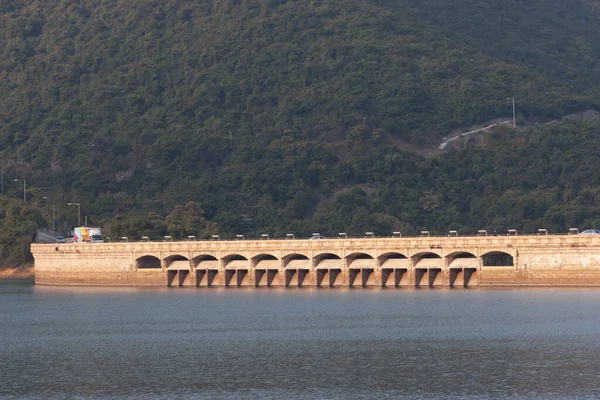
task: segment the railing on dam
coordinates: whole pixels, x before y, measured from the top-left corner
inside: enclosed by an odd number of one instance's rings
[[[428,231],[423,231],[418,235],[406,235],[400,232],[395,232],[390,236],[377,236],[372,232],[365,232],[365,235],[353,237],[349,236],[345,233],[340,233],[335,237],[326,237],[316,233],[308,237],[298,237],[294,234],[288,234],[284,237],[272,237],[268,234],[262,234],[258,237],[254,238],[241,235],[235,235],[235,237],[223,237],[219,235],[213,235],[209,238],[204,239],[191,235],[184,238],[178,238],[168,235],[161,238],[151,238],[147,236],[142,236],[138,241],[129,237],[119,237],[114,240],[110,237],[106,237],[106,242],[158,242],[221,241],[237,241],[274,240],[331,240],[354,239],[385,239],[390,238],[394,239],[411,238],[434,238],[457,237],[467,238],[472,237],[483,237],[540,236],[569,236],[579,234],[578,228],[571,228],[568,233],[555,233],[549,232],[545,229],[538,229],[536,233],[519,233],[514,229],[510,229],[506,232],[498,233],[494,231],[480,230],[476,233],[468,234],[460,233],[455,230],[451,230],[446,234],[431,233]]]

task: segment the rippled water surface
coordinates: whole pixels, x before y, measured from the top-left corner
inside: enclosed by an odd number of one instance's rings
[[[301,398],[349,399],[446,398],[597,398],[600,393],[600,290],[573,289],[517,290],[476,290],[262,289],[167,289],[52,288],[11,281],[0,281],[0,398],[58,399],[69,398],[155,399],[224,398],[264,399]]]

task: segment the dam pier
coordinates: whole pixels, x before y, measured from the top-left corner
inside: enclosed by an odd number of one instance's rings
[[[301,240],[219,240],[209,241],[34,244],[30,247],[35,260],[35,283],[43,285],[78,285],[202,287],[408,287],[429,288],[442,287],[511,286],[600,286],[600,235],[575,235],[564,235],[380,238]]]

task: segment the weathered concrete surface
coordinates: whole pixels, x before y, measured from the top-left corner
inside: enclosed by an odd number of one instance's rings
[[[35,260],[35,280],[37,284],[60,285],[161,285],[193,287],[433,287],[498,286],[600,286],[600,235],[583,235],[537,236],[506,236],[347,239],[305,240],[271,240],[121,243],[87,244],[83,243],[63,244],[32,244],[32,250]]]

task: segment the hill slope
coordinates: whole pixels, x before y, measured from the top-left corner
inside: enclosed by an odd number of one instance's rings
[[[464,227],[476,227],[484,221],[461,217],[464,212],[483,218],[486,213],[472,208],[490,189],[458,189],[460,196],[441,195],[448,173],[460,182],[468,178],[479,154],[461,153],[460,168],[442,161],[427,161],[396,148],[400,142],[415,147],[430,145],[455,128],[511,115],[506,97],[516,97],[519,118],[547,119],[598,106],[600,59],[600,16],[594,1],[564,0],[515,2],[511,0],[421,1],[408,0],[218,1],[31,0],[2,2],[0,14],[0,168],[12,176],[26,177],[34,186],[45,188],[37,194],[58,202],[80,201],[89,217],[104,218],[141,211],[165,214],[193,199],[203,206],[206,217],[228,232],[255,232],[262,229],[312,231],[314,225],[333,231],[346,222],[358,233],[368,225],[380,225],[382,231],[391,227],[444,226],[460,219]],[[538,174],[533,186],[556,185]],[[428,215],[439,208],[447,217],[430,220]],[[568,148],[569,155],[576,158],[586,148]],[[576,135],[579,126],[572,125],[568,135]]]

